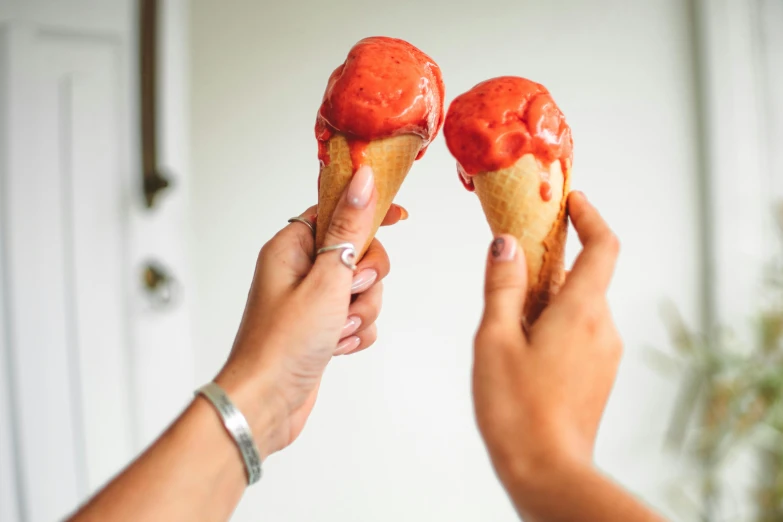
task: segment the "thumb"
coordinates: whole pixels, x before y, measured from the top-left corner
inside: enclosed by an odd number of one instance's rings
[[[487,262],[485,281],[485,308],[481,328],[512,328],[516,331],[521,329],[521,322],[527,286],[527,272],[524,254],[520,250],[516,239],[512,235],[504,234],[495,238],[490,247]]]
[[[359,251],[367,240],[371,232],[377,199],[373,170],[368,166],[362,166],[354,174],[349,185],[342,195],[334,211],[325,236],[323,248],[348,243],[354,247],[354,257],[344,257],[345,260],[357,264]],[[331,283],[340,288],[350,289],[353,273],[340,259],[346,252],[343,248],[318,254],[311,274],[317,280]]]

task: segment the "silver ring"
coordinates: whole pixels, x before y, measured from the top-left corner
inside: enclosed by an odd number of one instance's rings
[[[317,255],[328,252],[337,250],[341,250],[340,259],[343,264],[350,269],[355,272],[357,268],[353,261],[356,257],[356,250],[353,244],[348,242],[327,246],[319,249],[316,254]]]
[[[296,216],[298,217],[293,217],[288,220],[288,224],[289,223],[297,222],[305,224],[311,231],[314,236],[316,234],[314,225],[311,223],[306,219]]]

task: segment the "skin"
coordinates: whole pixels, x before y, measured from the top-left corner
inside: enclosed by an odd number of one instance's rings
[[[620,487],[601,475],[592,464],[596,433],[615,378],[622,351],[622,341],[612,319],[606,295],[619,251],[619,242],[600,215],[581,193],[575,192],[569,196],[569,213],[583,248],[561,291],[527,333],[522,329],[521,320],[527,282],[525,259],[512,236],[499,236],[493,243],[487,260],[484,315],[475,339],[475,359],[473,377],[474,406],[478,425],[497,473],[519,513],[525,520],[550,521],[657,521],[661,519]]]
[[[592,466],[592,453],[597,427],[615,377],[621,349],[620,339],[613,325],[605,296],[618,251],[617,240],[590,204],[577,193],[569,199],[570,214],[585,247],[559,295],[526,334],[520,326],[527,273],[514,239],[505,235],[495,240],[488,256],[485,312],[476,339],[473,383],[476,418],[496,471],[518,510],[529,521],[647,521],[660,520],[625,491],[599,474]],[[389,273],[389,259],[376,239],[354,273],[342,264],[336,251],[314,257],[313,235],[306,225],[294,222],[281,231],[261,249],[242,321],[227,362],[215,378],[249,422],[262,459],[288,446],[299,436],[314,405],[323,373],[332,356],[358,352],[373,344],[378,333],[374,323],[380,311],[383,278]],[[225,521],[230,517],[247,486],[244,465],[234,442],[228,435],[212,405],[198,396],[180,417],[140,457],[70,518],[75,521]],[[355,175],[335,212],[325,244],[347,243],[362,244],[369,235],[377,196],[371,170],[362,167]],[[408,216],[404,209],[393,207],[384,223],[389,225]],[[313,206],[301,215],[314,223]]]
[[[375,321],[380,311],[383,278],[389,273],[389,259],[380,242],[374,240],[355,273],[343,265],[336,251],[314,257],[314,237],[306,225],[292,222],[261,248],[244,315],[228,360],[215,379],[247,419],[263,459],[291,444],[299,436],[315,403],[322,375],[332,356],[357,352],[374,344],[377,334]],[[229,518],[247,486],[244,465],[233,440],[229,437],[212,405],[199,396],[154,444],[70,519],[76,521],[154,521],[223,521]],[[360,168],[336,209],[325,244],[363,244],[370,233],[377,196],[371,169]],[[393,207],[383,223],[394,224],[408,214],[400,207]],[[301,215],[313,222],[314,206]]]

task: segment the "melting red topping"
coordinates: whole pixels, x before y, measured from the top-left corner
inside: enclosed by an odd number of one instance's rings
[[[571,163],[573,142],[570,129],[562,113],[544,86],[523,78],[508,76],[484,81],[455,99],[450,105],[444,127],[444,134],[449,149],[457,160],[460,177],[467,189],[473,190],[472,176],[509,167],[525,154],[531,153],[546,166],[559,160],[564,172]],[[546,202],[551,198],[551,187],[547,180],[542,180],[541,196]]]
[[[360,41],[350,51],[345,61],[331,74],[317,117],[315,131],[318,142],[319,160],[328,166],[329,160],[326,143],[336,132],[345,135],[350,147],[354,170],[362,165],[367,141],[409,133],[420,135],[425,142],[416,159],[421,157],[443,123],[444,86],[438,65],[428,56],[412,45],[402,40],[385,37],[370,37]]]

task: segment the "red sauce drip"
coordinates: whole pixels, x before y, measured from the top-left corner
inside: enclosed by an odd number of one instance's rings
[[[469,175],[467,174],[459,163],[457,163],[457,169],[460,180],[466,189],[472,192],[475,191],[475,187],[473,181]]]
[[[539,190],[541,198],[544,202],[549,202],[552,198],[552,189],[551,184],[547,181],[542,181],[540,185],[540,190]]]
[[[454,100],[449,108],[444,127],[444,135],[449,149],[458,161],[460,176],[467,189],[472,189],[471,176],[484,172],[494,171],[509,167],[525,154],[531,153],[547,167],[554,161],[571,164],[573,143],[570,129],[562,113],[544,86],[526,79],[508,76],[488,80],[477,85]]]
[[[315,132],[319,145],[317,154],[324,165],[330,164],[326,143],[336,132],[345,135],[348,140],[368,142],[372,140],[409,133],[421,136],[425,142],[416,159],[421,157],[443,123],[444,85],[439,67],[431,58],[412,45],[402,40],[385,37],[370,37],[360,41],[351,49],[345,61],[330,76],[316,120]],[[355,171],[361,164],[355,162],[361,156],[352,150]]]
[[[318,138],[318,155],[319,161],[325,166],[330,164],[330,160],[327,143],[330,136],[331,138],[331,133],[329,133],[327,137],[323,140]],[[322,133],[325,135],[328,133],[324,132]]]

